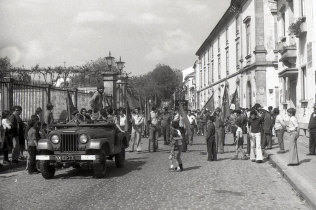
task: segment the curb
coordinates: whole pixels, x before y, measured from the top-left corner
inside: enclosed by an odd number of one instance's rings
[[[288,171],[284,170],[279,162],[275,156],[275,154],[269,154],[268,152],[264,151],[264,157],[268,159],[272,166],[276,168],[284,179],[289,183],[298,194],[301,198],[305,200],[309,207],[316,210],[316,193],[313,197],[313,193],[309,193],[307,187],[308,189],[308,182],[301,184],[300,185],[299,180],[304,183],[305,179],[298,175],[296,175],[290,171]]]
[[[0,168],[0,173],[5,172],[9,170],[15,169],[23,166],[25,167],[26,166],[26,162],[28,161],[22,161],[16,164],[4,165],[1,167]]]

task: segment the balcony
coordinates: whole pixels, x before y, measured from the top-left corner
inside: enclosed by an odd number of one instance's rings
[[[287,68],[285,69],[278,74],[280,78],[281,77],[287,77],[291,78],[299,76],[298,75],[298,69],[296,68]]]
[[[283,46],[283,48],[279,51],[281,55],[280,61],[283,62],[284,65],[290,68],[290,67],[295,66],[296,62],[297,55],[296,54],[297,48],[296,50],[296,45],[292,45],[290,46]]]

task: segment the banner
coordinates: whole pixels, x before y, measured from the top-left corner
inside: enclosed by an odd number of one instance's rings
[[[228,119],[226,118],[229,117],[230,113],[229,98],[228,91],[228,87],[225,86],[223,98],[222,103],[222,108],[223,116],[224,120]]]
[[[132,117],[131,110],[129,106],[129,102],[127,100],[126,105],[126,115],[127,123],[125,127],[125,131],[131,132],[132,128]]]
[[[231,104],[232,106],[234,103],[234,108],[232,109],[236,110],[240,108],[239,105],[239,101],[237,87],[236,90],[232,97]]]
[[[67,104],[67,112],[68,120],[71,120],[71,116],[73,111],[78,109],[74,106],[71,95],[70,94],[69,90],[67,90],[67,96],[66,100]]]
[[[215,110],[214,99],[214,93],[213,93],[209,100],[207,102],[204,106],[203,109],[206,108],[211,111],[214,111]]]

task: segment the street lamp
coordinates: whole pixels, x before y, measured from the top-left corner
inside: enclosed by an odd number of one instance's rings
[[[113,64],[114,58],[114,57],[111,56],[111,51],[109,51],[109,56],[105,57],[107,62],[108,67],[109,65],[110,71]]]
[[[121,61],[121,57],[120,56],[120,60],[116,62],[118,70],[120,71],[120,75],[121,74],[124,67],[125,62]]]

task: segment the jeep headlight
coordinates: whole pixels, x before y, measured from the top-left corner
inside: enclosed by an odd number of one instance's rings
[[[58,144],[59,143],[59,139],[58,135],[55,135],[51,136],[51,142],[55,144]]]
[[[84,144],[87,143],[88,139],[88,136],[85,134],[81,134],[79,138],[80,143]]]

